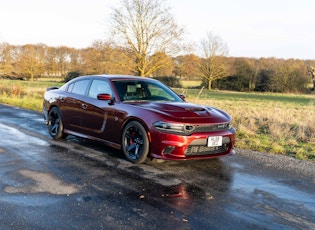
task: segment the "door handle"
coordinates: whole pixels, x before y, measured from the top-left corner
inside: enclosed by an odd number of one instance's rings
[[[82,109],[86,110],[87,109],[87,105],[85,104],[83,104],[81,105]]]

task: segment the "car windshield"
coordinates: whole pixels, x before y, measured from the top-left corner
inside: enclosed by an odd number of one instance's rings
[[[176,101],[183,101],[177,94],[161,83],[157,81],[138,81],[122,80],[120,81],[114,81],[114,84],[119,95],[121,101]]]

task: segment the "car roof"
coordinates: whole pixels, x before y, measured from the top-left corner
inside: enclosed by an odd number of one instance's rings
[[[134,81],[145,81],[158,82],[158,81],[152,78],[136,76],[126,75],[114,75],[100,74],[98,75],[84,75],[74,78],[67,82],[62,86],[58,89],[65,90],[68,86],[68,85],[80,80],[89,79],[106,79],[110,81],[129,81],[127,80]]]
[[[82,78],[85,77],[91,77],[100,78],[104,78],[115,81],[116,80],[138,80],[153,79],[151,78],[137,76],[125,75],[111,75],[103,74],[101,75],[89,75],[81,76]]]

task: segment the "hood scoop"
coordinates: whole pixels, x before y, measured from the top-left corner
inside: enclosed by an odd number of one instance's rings
[[[188,108],[185,108],[186,111],[192,112],[196,112],[205,111],[205,108],[201,107],[192,107]]]

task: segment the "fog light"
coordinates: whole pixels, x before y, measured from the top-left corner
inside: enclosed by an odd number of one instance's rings
[[[166,147],[163,151],[164,154],[168,154],[172,152],[175,148],[174,146],[170,146]]]

